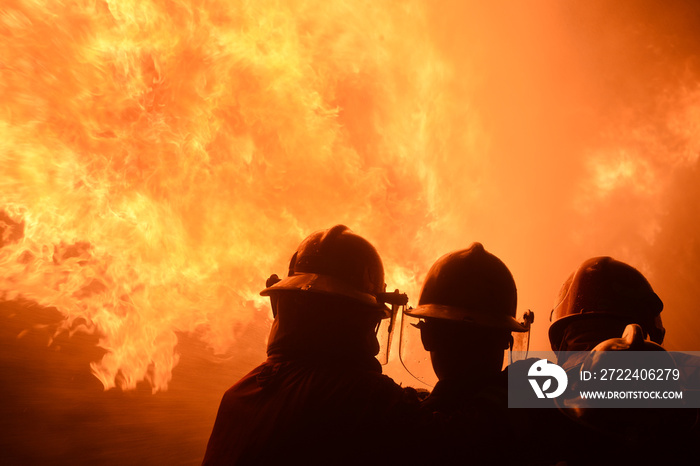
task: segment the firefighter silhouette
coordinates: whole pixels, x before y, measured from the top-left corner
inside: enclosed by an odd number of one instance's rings
[[[385,288],[383,266],[379,254],[369,242],[341,224],[329,229],[313,233],[302,242],[290,261],[288,276],[280,280],[272,275],[261,295],[270,297],[274,319],[267,349],[268,358],[228,390],[223,397],[203,461],[204,465],[295,464],[387,464],[400,457],[395,450],[398,438],[417,413],[418,401],[413,390],[403,389],[382,373],[381,366],[375,357],[380,349],[375,332],[381,320],[389,316],[389,311],[383,300]]]
[[[644,276],[636,269],[629,265],[608,257],[595,257],[586,261],[573,272],[562,286],[550,317],[549,338],[553,351],[589,351],[603,341],[621,336],[627,324],[638,324],[651,342],[659,344],[663,342],[665,332],[660,315],[663,308],[663,303]],[[558,362],[569,364],[565,361]]]
[[[469,248],[448,253],[437,260],[427,274],[417,307],[404,311],[407,315],[421,319],[419,325],[423,347],[429,352],[434,370],[439,379],[431,394],[422,404],[422,410],[432,415],[432,422],[425,435],[423,457],[430,464],[500,464],[514,458],[509,456],[511,451],[500,446],[515,433],[509,420],[507,404],[507,373],[503,369],[504,351],[512,345],[511,332],[527,332],[532,320],[516,321],[517,292],[514,280],[507,266],[498,258],[485,250],[481,243],[473,243]]]
[[[581,264],[563,284],[551,313],[549,335],[551,347],[558,355],[558,362],[569,374],[579,374],[582,368],[592,372],[607,366],[612,356],[611,351],[652,351],[646,359],[674,365],[673,359],[661,346],[665,333],[660,314],[663,308],[663,303],[641,272],[627,264],[609,257],[594,257]],[[697,410],[675,406],[668,409],[658,408],[604,408],[587,406],[585,402],[579,401],[573,404],[557,399],[560,417],[549,424],[550,445],[557,449],[567,464],[697,464],[700,460],[696,447],[698,443]],[[578,380],[577,375],[568,380]]]

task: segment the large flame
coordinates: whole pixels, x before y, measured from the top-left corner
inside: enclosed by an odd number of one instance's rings
[[[224,352],[234,338],[234,325],[246,321],[265,303],[257,295],[270,271],[280,271],[298,242],[308,233],[340,221],[377,242],[386,259],[390,285],[405,288],[415,276],[414,265],[432,257],[433,251],[420,251],[408,241],[433,219],[439,179],[428,163],[451,133],[438,123],[449,118],[450,107],[441,91],[451,71],[420,32],[425,29],[422,6],[408,4],[390,14],[387,7],[298,2],[209,3],[205,4],[134,2],[75,2],[69,6],[48,2],[16,2],[3,8],[3,30],[12,39],[3,45],[0,187],[5,211],[14,222],[24,224],[23,237],[2,248],[2,289],[9,300],[19,295],[59,309],[66,317],[63,329],[80,325],[101,335],[100,345],[109,351],[92,369],[107,389],[116,383],[127,389],[145,378],[157,389],[165,389],[177,360],[175,331],[199,332],[216,352]]]
[[[23,297],[57,309],[66,317],[60,330],[97,332],[106,354],[91,367],[105,387],[131,388],[144,379],[156,390],[166,389],[178,360],[176,331],[197,334],[218,354],[228,350],[242,325],[267,308],[258,294],[270,272],[282,273],[295,246],[310,232],[343,222],[375,244],[384,258],[389,287],[409,292],[415,304],[422,276],[437,256],[479,240],[510,266],[518,283],[521,307],[539,310],[535,338],[544,347],[548,305],[568,272],[590,254],[611,254],[653,273],[653,255],[647,253],[661,233],[677,175],[698,164],[700,95],[695,84],[673,89],[657,98],[639,90],[664,128],[624,108],[637,94],[602,117],[611,93],[598,93],[595,77],[609,64],[605,54],[598,64],[581,47],[583,32],[565,28],[570,12],[547,3],[494,8],[475,3],[279,1],[71,1],[9,0],[0,8],[0,227],[0,289],[5,300]]]

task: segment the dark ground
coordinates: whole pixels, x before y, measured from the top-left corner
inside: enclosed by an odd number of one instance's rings
[[[215,357],[200,340],[190,335],[178,334],[180,361],[173,372],[173,378],[167,391],[152,394],[149,384],[141,383],[136,390],[125,392],[119,389],[104,391],[102,385],[90,372],[89,362],[99,360],[103,351],[97,345],[98,337],[77,333],[70,337],[64,332],[48,343],[62,316],[57,310],[37,306],[27,302],[0,302],[0,465],[48,464],[93,465],[147,464],[152,465],[193,465],[201,462],[221,396],[228,387],[264,358],[265,326],[254,322],[226,358]]]

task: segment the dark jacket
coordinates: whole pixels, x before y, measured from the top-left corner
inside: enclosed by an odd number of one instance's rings
[[[329,358],[288,359],[278,355],[270,358],[243,378],[226,392],[220,406],[204,459],[203,465],[300,464],[378,464],[394,456],[391,448],[397,448],[393,438],[417,410],[417,401],[412,392],[403,389],[381,373],[381,366],[374,357],[341,361]]]

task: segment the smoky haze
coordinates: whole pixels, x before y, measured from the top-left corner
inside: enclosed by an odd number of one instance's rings
[[[698,6],[683,1],[661,5],[654,2],[538,2],[534,4],[474,6],[456,2],[452,8],[441,8],[430,16],[436,39],[458,71],[456,75],[475,82],[474,88],[461,94],[463,103],[478,109],[484,133],[489,136],[488,161],[480,172],[481,195],[471,217],[463,216],[449,245],[456,247],[466,231],[489,247],[511,267],[519,287],[519,306],[536,311],[532,343],[538,348],[547,349],[548,315],[559,287],[576,266],[591,256],[608,255],[628,262],[645,273],[665,304],[663,318],[668,330],[666,344],[670,350],[695,350],[700,342],[692,309],[698,293],[688,280],[696,273],[698,228],[693,220],[697,203],[698,123]],[[455,194],[446,192],[443,202],[460,202]],[[462,81],[453,85],[463,91]]]
[[[373,2],[352,7],[328,2],[262,2],[254,8],[232,8],[213,2],[205,8],[182,2],[168,8],[147,2],[95,6],[95,11],[14,3],[2,7],[1,46],[8,63],[2,68],[0,120],[0,231],[1,303],[2,447],[11,465],[29,462],[195,464],[201,459],[222,392],[262,359],[269,322],[267,304],[256,295],[269,273],[284,273],[295,246],[310,232],[343,222],[375,243],[384,260],[389,288],[400,287],[415,306],[423,275],[438,256],[478,241],[509,265],[518,286],[518,312],[535,311],[531,348],[546,351],[549,312],[561,284],[577,265],[592,256],[609,255],[641,269],[663,301],[667,350],[700,350],[696,282],[699,254],[700,57],[700,5],[682,1],[502,2]],[[410,386],[412,379],[396,369],[390,375]]]

